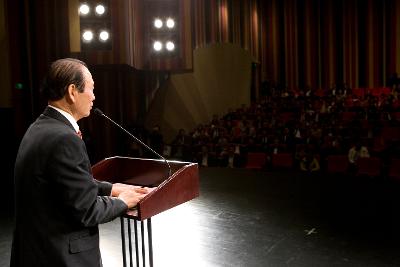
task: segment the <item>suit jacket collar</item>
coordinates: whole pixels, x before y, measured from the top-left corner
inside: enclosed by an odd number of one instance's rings
[[[75,132],[75,130],[73,126],[66,117],[61,114],[61,113],[56,110],[52,108],[47,106],[43,112],[42,115],[47,116],[60,121],[66,124],[67,125]]]

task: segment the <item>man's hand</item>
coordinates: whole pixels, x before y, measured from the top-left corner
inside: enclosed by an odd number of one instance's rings
[[[120,193],[118,197],[120,199],[129,207],[127,208],[132,208],[136,206],[139,201],[144,198],[147,194],[148,193],[143,193],[139,192],[136,190],[128,190]]]
[[[139,201],[147,195],[152,190],[149,188],[145,188],[138,186],[123,184],[119,183],[115,183],[114,185],[113,183],[112,189],[111,196],[116,197],[117,197],[126,203],[129,209],[130,208],[135,207]]]
[[[152,190],[148,190],[150,189],[145,187],[145,188],[138,186],[131,185],[119,183],[115,183],[112,187],[111,196],[116,197],[117,197],[124,191],[132,191],[132,190],[136,191],[140,193],[148,193]]]

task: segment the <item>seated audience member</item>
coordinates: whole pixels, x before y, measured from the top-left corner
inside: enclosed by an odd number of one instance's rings
[[[300,162],[300,170],[308,172],[312,172],[319,171],[320,169],[320,165],[318,160],[314,153],[308,153],[304,155]]]
[[[269,143],[269,139],[268,134],[266,129],[262,129],[262,131],[257,137],[256,141],[261,147],[261,151],[266,152],[267,152],[268,147]]]
[[[314,97],[314,92],[311,87],[312,86],[307,86],[305,89],[305,97],[312,98]]]
[[[162,154],[163,152],[164,141],[163,140],[163,136],[161,132],[160,127],[159,125],[155,125],[150,133],[148,137],[148,142],[149,146],[153,148],[157,153]],[[147,153],[149,157],[154,157],[154,154],[148,151],[144,152]]]
[[[273,143],[269,145],[269,147],[267,152],[270,154],[277,154],[283,152],[284,152],[284,145],[281,144],[279,140],[279,138],[275,137]]]
[[[204,167],[213,166],[214,164],[214,157],[212,152],[209,152],[207,145],[202,145],[201,150],[197,155],[197,162],[200,166]]]
[[[244,143],[243,146],[244,153],[259,152],[261,151],[261,145],[257,144],[255,139],[254,141],[254,139],[250,137],[251,138],[246,138]]]
[[[240,151],[239,146],[234,147],[236,146],[230,145],[227,150],[223,150],[220,155],[220,162],[222,167],[224,167],[235,168],[240,167]]]
[[[172,146],[170,145],[164,145],[163,154],[162,154],[163,156],[168,158],[171,157],[172,153]]]
[[[387,86],[391,88],[397,88],[397,87],[400,83],[400,78],[399,78],[397,73],[393,73],[388,79],[387,82]]]
[[[352,169],[354,170],[356,167],[357,162],[358,158],[369,157],[370,157],[367,147],[363,146],[362,146],[360,142],[358,142],[349,149],[348,156],[349,162]]]
[[[281,136],[279,137],[281,138],[280,143],[285,145],[289,147],[291,147],[293,144],[293,139],[291,133],[290,135],[290,131],[288,127],[285,127],[282,132]]]
[[[222,135],[223,131],[223,129],[216,124],[217,125],[212,124],[211,127],[211,136],[212,140],[218,140],[221,135]]]
[[[296,147],[294,156],[296,164],[296,166],[300,166],[300,164],[303,159],[306,155],[306,149],[305,145],[299,144],[295,146]]]
[[[190,136],[186,134],[184,129],[180,129],[177,136],[175,138],[172,143],[172,157],[180,159],[190,161],[192,157],[191,156],[191,148],[190,150],[191,144],[191,138]]]

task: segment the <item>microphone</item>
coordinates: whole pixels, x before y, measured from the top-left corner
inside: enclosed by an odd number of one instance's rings
[[[169,163],[165,158],[151,148],[124,128],[106,115],[100,110],[101,109],[96,108],[94,109],[94,113],[105,118],[113,124],[119,128],[131,137],[137,142],[139,143],[153,153],[163,160],[167,165],[168,167],[168,177],[170,177],[172,173],[170,164]]]

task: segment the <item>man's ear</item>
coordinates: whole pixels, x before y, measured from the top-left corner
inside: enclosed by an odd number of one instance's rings
[[[75,84],[70,84],[68,87],[67,91],[66,98],[69,103],[75,103],[78,92],[78,90]]]

